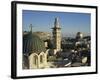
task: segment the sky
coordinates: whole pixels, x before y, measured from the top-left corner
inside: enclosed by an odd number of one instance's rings
[[[22,17],[23,27],[23,31],[29,31],[30,29],[29,27],[31,23],[33,27],[33,32],[38,31],[48,32],[52,32],[52,29],[50,29],[54,27],[54,21],[57,16],[59,18],[60,28],[61,26],[61,31],[63,36],[72,37],[74,37],[75,36],[77,32],[81,32],[86,35],[90,35],[90,28],[91,24],[90,26],[91,22],[90,24],[91,19],[91,15],[88,13],[80,13],[76,12],[78,13],[72,12],[59,12],[43,11],[39,11],[27,10],[23,10]]]

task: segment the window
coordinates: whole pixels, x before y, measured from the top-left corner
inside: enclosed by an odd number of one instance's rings
[[[37,61],[38,59],[36,55],[34,57],[34,64],[37,65]]]
[[[43,55],[40,55],[40,63],[43,63]]]

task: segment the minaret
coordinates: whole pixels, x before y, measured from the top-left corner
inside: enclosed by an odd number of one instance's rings
[[[53,39],[54,49],[56,49],[56,51],[60,51],[61,49],[61,28],[60,27],[58,18],[55,18],[54,27],[52,28],[53,30]]]
[[[32,34],[32,27],[33,27],[31,23],[29,27],[30,27],[30,31]]]

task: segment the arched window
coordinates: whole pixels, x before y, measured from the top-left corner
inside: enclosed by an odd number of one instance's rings
[[[43,63],[43,55],[40,55],[40,63]]]
[[[34,64],[37,65],[37,59],[38,59],[36,55],[34,57]]]

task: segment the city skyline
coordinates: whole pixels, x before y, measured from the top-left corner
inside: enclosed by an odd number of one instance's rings
[[[51,28],[54,27],[54,21],[57,16],[59,19],[59,21],[61,28],[62,35],[65,36],[70,37],[68,36],[73,37],[75,36],[77,32],[81,32],[86,35],[90,35],[90,22],[91,18],[90,20],[91,15],[88,13],[75,13],[71,12],[73,13],[69,12],[54,12],[48,11],[50,12],[44,11],[37,11],[27,10],[23,10],[22,18],[23,20],[22,19],[23,23],[23,31],[29,31],[29,27],[31,23],[33,26],[33,32],[38,31],[46,32],[50,32],[51,34],[52,30]]]

